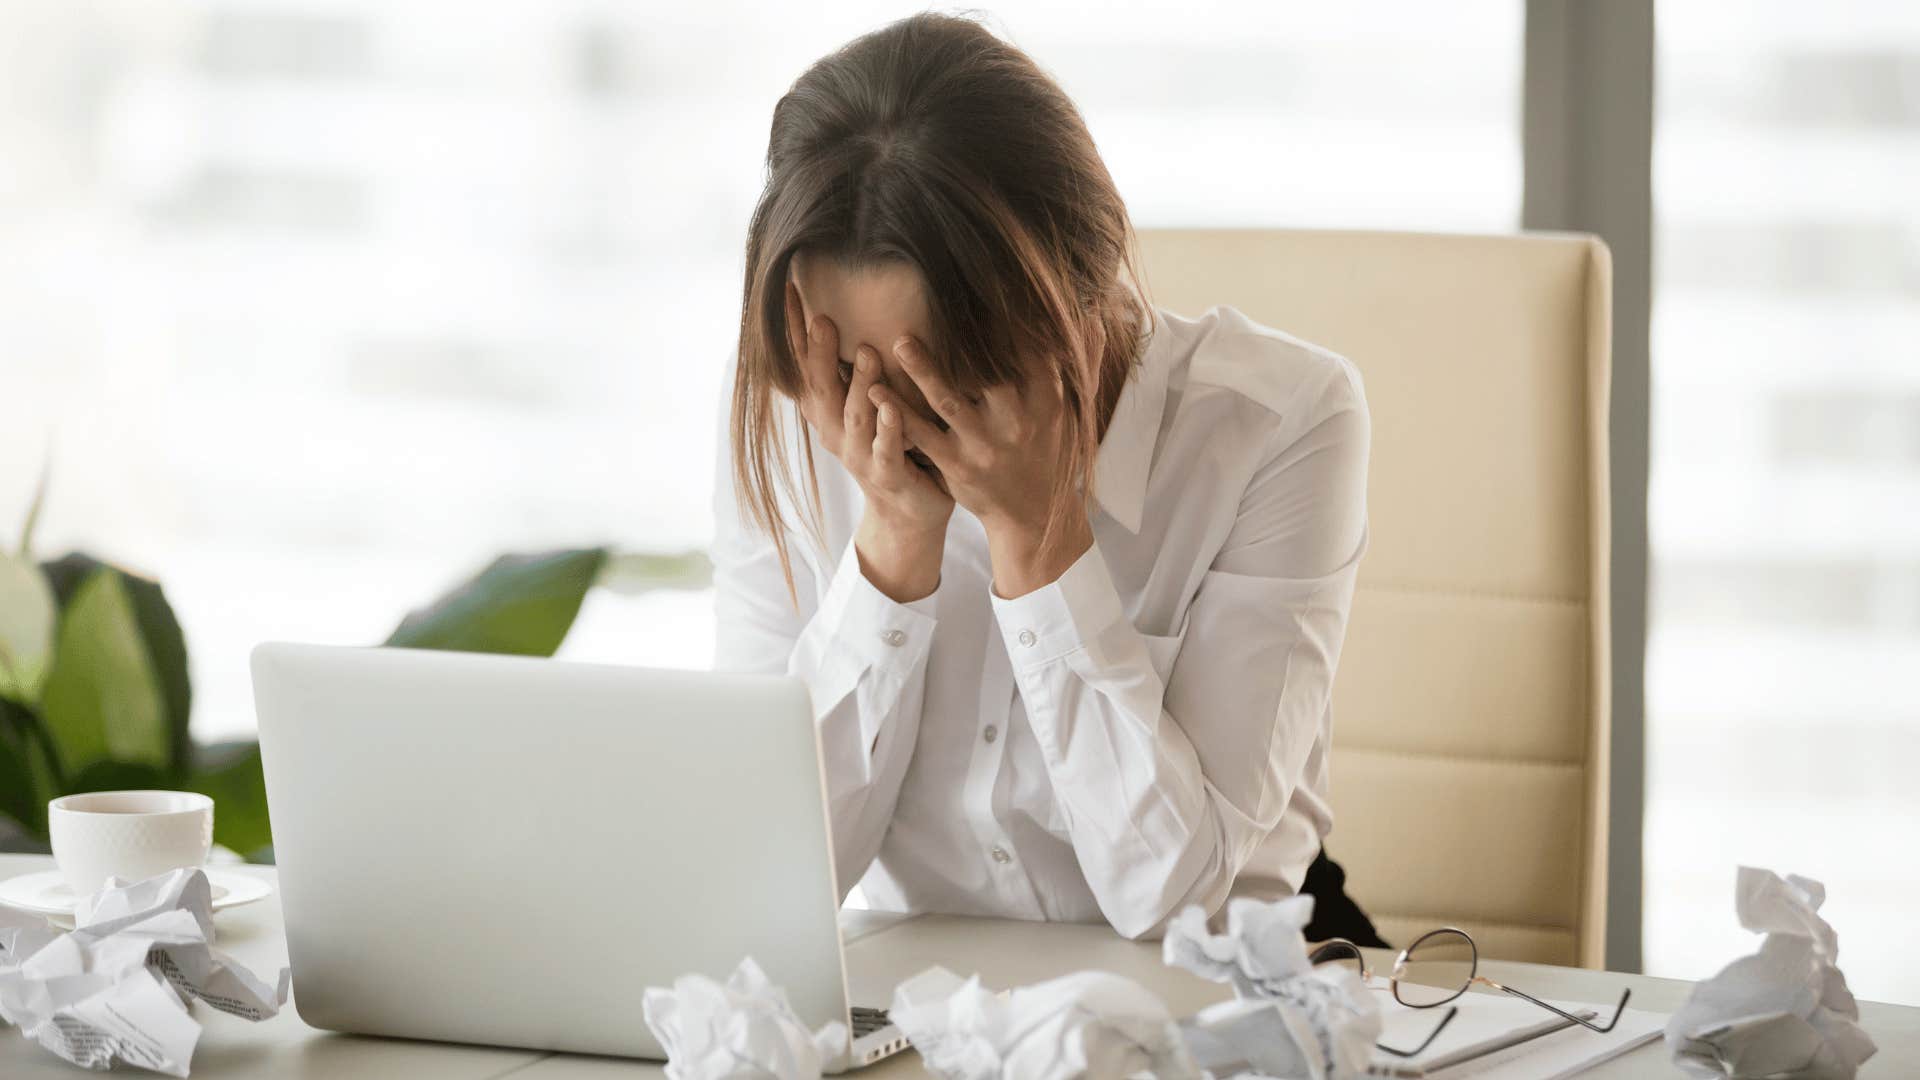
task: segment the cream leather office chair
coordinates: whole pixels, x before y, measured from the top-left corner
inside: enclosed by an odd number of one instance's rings
[[[1332,857],[1347,869],[1349,891],[1396,947],[1432,926],[1459,925],[1495,957],[1600,967],[1604,948],[1609,725],[1607,428],[1610,344],[1610,261],[1598,239],[1576,235],[1474,236],[1283,230],[1160,230],[1140,235],[1147,288],[1156,304],[1192,316],[1217,303],[1346,355],[1360,368],[1373,422],[1368,495],[1371,533],[1335,687]]]

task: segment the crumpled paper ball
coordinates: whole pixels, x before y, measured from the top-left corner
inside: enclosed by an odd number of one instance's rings
[[[1328,1080],[1343,1080],[1366,1072],[1382,1023],[1378,1002],[1355,971],[1345,966],[1312,966],[1302,930],[1311,918],[1314,897],[1301,895],[1270,902],[1238,897],[1228,904],[1226,934],[1211,934],[1204,911],[1197,904],[1182,911],[1170,923],[1162,942],[1165,963],[1233,987],[1237,1000],[1213,1005],[1181,1023],[1188,1045],[1198,1064],[1218,1078],[1246,1073]]]
[[[181,868],[131,884],[110,877],[101,891],[82,899],[76,911],[76,930],[64,933],[20,920],[0,920],[0,1020],[20,1026],[23,1035],[73,1064],[100,1070],[122,1063],[182,1077],[187,1076],[201,1027],[188,1010],[189,999],[196,998],[219,1010],[254,1021],[274,1017],[288,998],[290,971],[283,967],[274,981],[264,980],[215,948],[210,886],[201,868]]]
[[[1692,1077],[1777,1078],[1808,1080],[1850,1080],[1878,1048],[1858,1024],[1859,1008],[1837,964],[1837,933],[1817,913],[1826,893],[1819,881],[1793,875],[1784,878],[1768,870],[1740,866],[1736,886],[1736,911],[1743,928],[1766,935],[1757,954],[1734,961],[1713,977],[1698,984],[1665,1029],[1665,1040],[1676,1064]]]
[[[1164,962],[1212,981],[1230,984],[1238,998],[1271,997],[1274,988],[1312,970],[1303,933],[1313,911],[1314,897],[1300,894],[1270,902],[1238,897],[1228,902],[1226,934],[1214,936],[1207,927],[1207,915],[1199,905],[1190,905],[1171,920],[1162,941]]]
[[[1182,1034],[1196,1063],[1215,1078],[1247,1075],[1295,1078],[1299,1080],[1343,1080],[1366,1073],[1382,1025],[1378,1006],[1354,972],[1346,971],[1303,976],[1273,999],[1236,999],[1207,1007],[1181,1023]]]
[[[672,988],[647,987],[643,996],[643,1019],[669,1056],[665,1071],[672,1080],[819,1080],[825,1067],[841,1063],[849,1045],[847,1025],[833,1020],[811,1034],[792,1008],[783,990],[771,983],[753,958],[745,957],[724,984],[695,973],[677,978]]]
[[[964,980],[938,965],[924,971],[897,987],[889,1016],[919,1052],[927,1069],[946,1080],[1061,1080],[1149,1076],[1164,1080],[1200,1080],[1201,1073],[1186,1050],[1180,1029],[1158,997],[1131,980],[1107,972],[1083,971],[997,994],[984,989],[975,975]]]
[[[61,932],[53,929],[43,917],[29,915],[0,904],[0,967],[17,964],[60,936]]]

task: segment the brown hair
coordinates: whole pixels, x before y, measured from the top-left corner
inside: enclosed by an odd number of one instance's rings
[[[766,160],[767,179],[748,227],[741,326],[730,425],[737,498],[743,511],[773,537],[791,594],[794,580],[774,483],[793,496],[793,476],[774,445],[791,434],[805,459],[813,532],[818,538],[819,494],[805,422],[774,407],[773,390],[792,400],[804,392],[805,377],[789,343],[784,294],[791,257],[802,248],[850,268],[903,261],[922,273],[930,316],[929,352],[944,377],[961,393],[1022,380],[1035,358],[1056,358],[1066,392],[1066,467],[1055,491],[1042,544],[1057,541],[1066,513],[1093,498],[1092,470],[1101,436],[1131,372],[1152,308],[1143,290],[1133,229],[1122,200],[1077,108],[1053,79],[1020,50],[969,18],[922,12],[861,36],[810,66],[775,105]],[[1088,357],[1093,342],[1104,340],[1101,356]]]

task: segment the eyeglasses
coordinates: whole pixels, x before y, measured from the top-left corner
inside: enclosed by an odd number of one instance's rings
[[[1412,1008],[1431,1008],[1451,1003],[1476,983],[1524,999],[1567,1020],[1598,1033],[1610,1032],[1619,1021],[1632,991],[1623,990],[1612,1018],[1602,1025],[1563,1010],[1547,1002],[1477,974],[1477,945],[1465,931],[1449,927],[1427,932],[1398,954],[1389,979],[1395,1001]],[[1361,948],[1347,939],[1334,938],[1315,948],[1308,959],[1315,965],[1332,962],[1351,966],[1369,983],[1375,974],[1367,968]],[[1452,1019],[1458,1007],[1454,1007],[1415,1050],[1401,1050],[1377,1044],[1380,1050],[1396,1056],[1411,1057],[1425,1050]]]

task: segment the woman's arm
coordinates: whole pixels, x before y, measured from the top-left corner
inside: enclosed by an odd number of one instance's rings
[[[817,589],[810,545],[788,530],[798,611],[790,598],[773,541],[750,521],[743,521],[733,495],[733,474],[724,425],[714,500],[716,532],[712,549],[717,623],[715,665],[718,670],[784,672],[801,678],[807,685],[819,731],[841,899],[858,882],[877,853],[891,817],[918,731],[937,591],[905,605],[887,598],[861,572],[855,543],[849,540],[823,592]],[[834,467],[828,457],[818,463],[824,468]]]
[[[1359,561],[1368,546],[1364,495],[1370,424],[1357,379],[1341,374],[1298,405],[1317,420],[1306,432],[1269,447],[1242,498],[1235,524],[1191,601],[1178,654],[1164,683],[1127,616],[1097,546],[1091,547],[1054,582],[1012,599],[993,596],[995,612],[1079,862],[1106,918],[1126,937],[1160,936],[1169,918],[1191,902],[1216,912],[1257,844],[1276,826],[1298,786],[1327,709]]]

